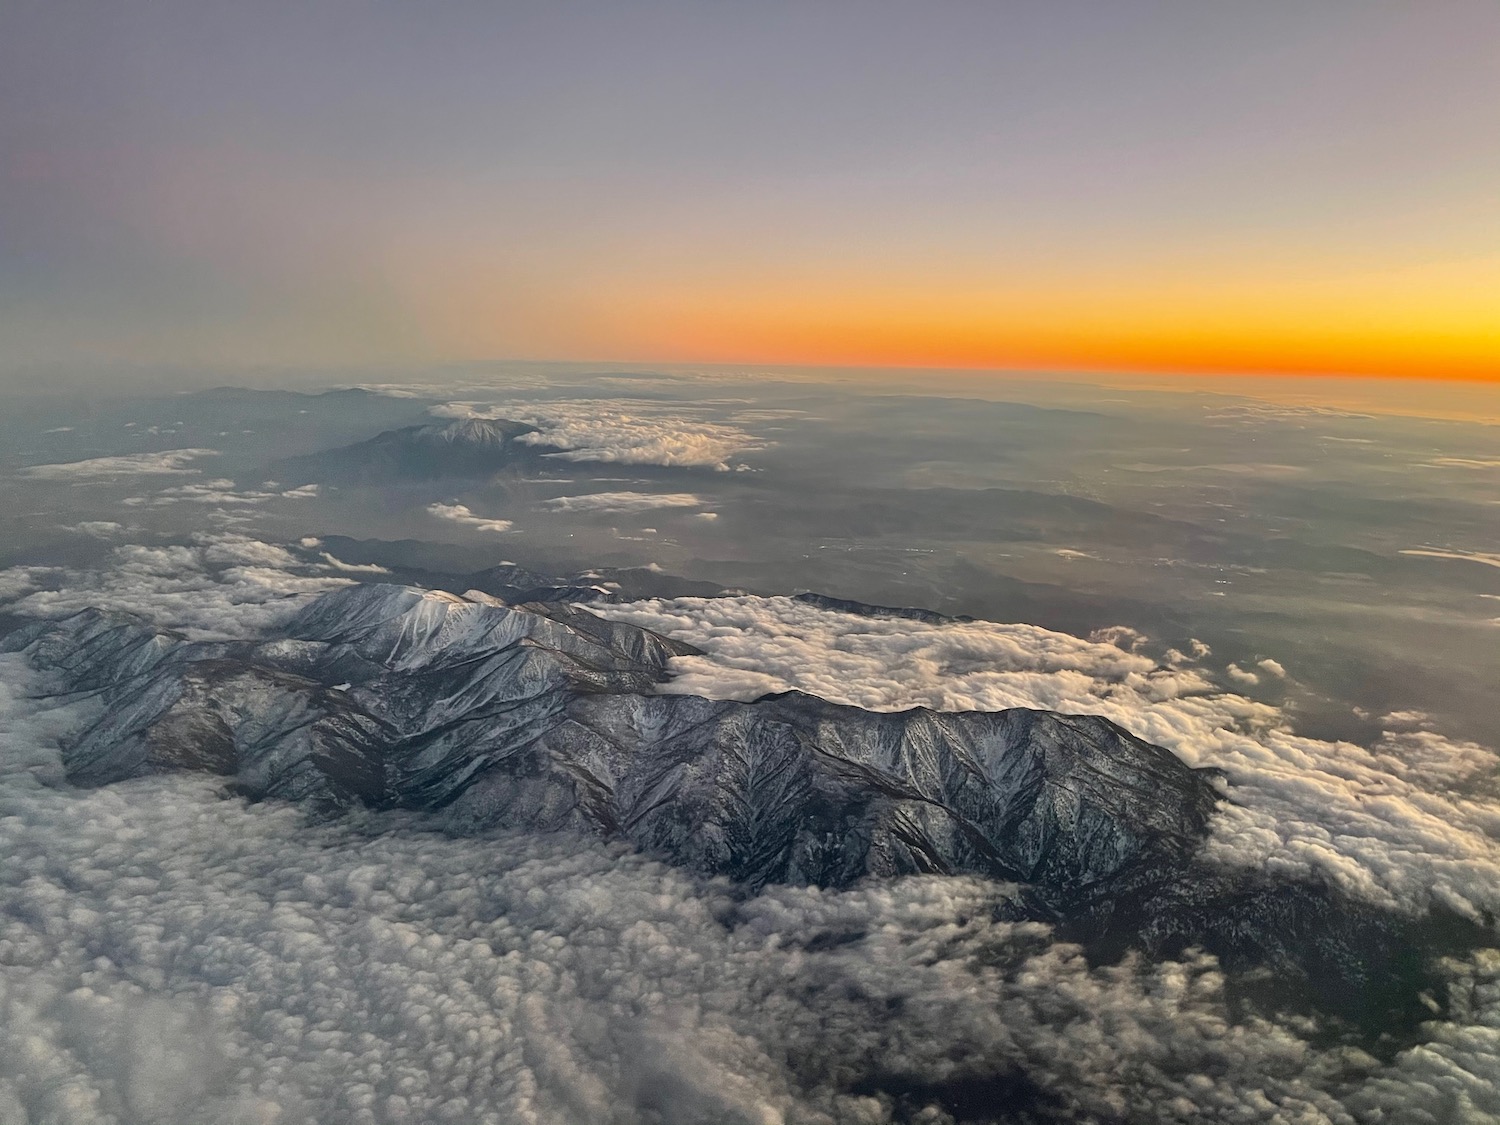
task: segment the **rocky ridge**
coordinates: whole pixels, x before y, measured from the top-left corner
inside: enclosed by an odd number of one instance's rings
[[[69,776],[80,784],[102,784],[162,769],[202,769],[228,776],[249,796],[312,800],[328,805],[444,809],[451,823],[547,830],[569,828],[621,839],[705,874],[726,875],[752,886],[774,881],[844,886],[863,876],[917,872],[972,873],[1027,885],[1056,905],[1127,872],[1182,860],[1195,849],[1218,797],[1211,772],[1195,770],[1101,718],[1018,709],[993,713],[869,712],[793,692],[744,703],[658,693],[673,658],[693,649],[566,602],[508,605],[491,596],[372,584],[348,587],[313,600],[273,637],[233,642],[195,643],[129,616],[94,610],[21,628],[5,640],[68,695],[93,694],[104,704],[101,717],[65,749]]]

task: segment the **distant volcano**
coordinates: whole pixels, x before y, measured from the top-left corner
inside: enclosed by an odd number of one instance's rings
[[[517,441],[524,435],[538,432],[534,426],[509,420],[464,419],[452,422],[418,425],[384,432],[371,439],[340,448],[285,459],[270,466],[270,472],[279,480],[294,484],[315,483],[373,484],[411,480],[430,480],[450,478],[481,478],[517,462],[532,462],[552,449],[547,446]]]

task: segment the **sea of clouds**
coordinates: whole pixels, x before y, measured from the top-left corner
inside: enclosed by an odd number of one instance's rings
[[[776,887],[749,898],[725,881],[703,881],[617,847],[571,836],[448,837],[414,816],[369,813],[322,821],[303,808],[227,798],[214,778],[162,775],[89,791],[64,783],[57,741],[88,714],[86,702],[58,708],[13,656],[0,667],[0,1122],[22,1125],[192,1123],[799,1123],[945,1121],[931,1091],[1009,1075],[1034,1097],[1032,1120],[1348,1123],[1487,1123],[1500,1114],[1500,954],[1488,950],[1448,964],[1449,1018],[1425,1026],[1422,1043],[1385,1064],[1349,1047],[1314,1047],[1312,1026],[1231,1021],[1221,973],[1207,956],[1095,968],[1041,927],[992,921],[998,888],[970,878],[911,877],[838,892]],[[1453,794],[1496,765],[1488,750],[1446,740],[1407,715],[1380,745],[1364,748],[1300,738],[1276,709],[1215,688],[1203,652],[1154,661],[1125,633],[1114,644],[990,622],[940,624],[833,613],[789,599],[735,598],[637,603],[604,611],[693,641],[707,654],[681,660],[672,689],[743,698],[789,686],[873,708],[1042,706],[1103,713],[1197,763],[1225,767],[1230,797],[1213,842],[1222,861],[1320,869],[1365,896],[1414,911],[1434,898],[1473,910],[1497,897],[1496,803]],[[121,546],[104,569],[0,571],[5,612],[56,616],[92,603],[128,609],[200,636],[255,635],[348,575],[315,553],[222,534],[177,547]]]

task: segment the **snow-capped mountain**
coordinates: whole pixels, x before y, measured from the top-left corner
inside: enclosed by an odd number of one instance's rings
[[[290,482],[375,483],[384,481],[486,476],[516,461],[532,461],[548,449],[516,440],[536,430],[534,426],[506,420],[463,419],[455,421],[430,423],[386,431],[370,439],[336,449],[284,459],[271,465],[269,470],[281,480]]]
[[[319,597],[273,637],[230,643],[192,643],[131,617],[94,611],[27,627],[7,639],[69,692],[98,693],[103,715],[68,746],[67,765],[73,779],[94,785],[171,767],[229,774],[247,794],[383,807],[446,808],[453,822],[545,829],[571,827],[622,839],[693,869],[758,885],[769,881],[845,885],[868,873],[969,872],[1031,885],[1055,899],[1165,856],[1186,856],[1201,837],[1217,797],[1212,778],[1100,718],[1018,709],[993,713],[869,712],[792,692],[743,703],[655,693],[673,657],[694,651],[680,643],[562,602],[510,606],[484,594],[457,595],[398,586],[361,584]]]

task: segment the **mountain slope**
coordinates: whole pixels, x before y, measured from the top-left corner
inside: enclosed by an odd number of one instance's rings
[[[505,420],[465,419],[448,423],[434,423],[391,430],[352,445],[274,462],[267,470],[280,481],[293,484],[316,483],[365,484],[486,476],[511,464],[532,461],[548,449],[516,440],[536,429],[530,425]]]
[[[992,713],[868,712],[793,692],[742,703],[652,693],[687,646],[565,603],[509,606],[478,592],[465,597],[398,586],[362,585],[313,600],[273,639],[211,644],[189,642],[126,617],[91,611],[18,631],[6,640],[70,692],[96,692],[106,705],[102,717],[66,749],[72,778],[92,785],[165,768],[203,768],[231,776],[249,794],[415,808],[448,808],[453,823],[585,831],[621,838],[693,869],[758,885],[771,880],[842,886],[866,874],[969,872],[1033,885],[1058,901],[1139,864],[1189,855],[1202,835],[1217,797],[1211,777],[1099,718],[1023,710]]]

